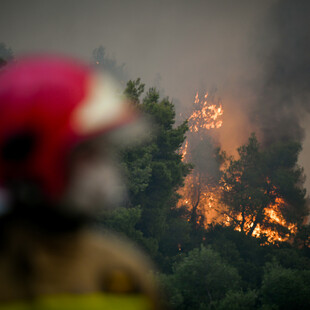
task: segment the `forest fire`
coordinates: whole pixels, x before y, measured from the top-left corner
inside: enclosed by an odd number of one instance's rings
[[[220,101],[217,102],[213,99],[209,97],[209,93],[205,93],[202,99],[197,91],[193,104],[194,110],[188,119],[189,131],[187,138],[181,150],[182,154],[182,160],[188,162],[193,162],[195,167],[191,173],[186,177],[184,187],[179,190],[179,194],[183,197],[179,201],[178,206],[185,205],[191,212],[191,221],[198,225],[205,225],[215,221],[222,216],[219,211],[220,201],[218,178],[210,170],[197,160],[198,156],[194,153],[200,153],[200,148],[203,153],[210,151],[213,152],[213,143],[210,139],[210,131],[215,130],[221,127],[223,123],[222,118],[224,111]],[[212,156],[214,154],[207,154]]]
[[[258,224],[253,231],[252,234],[255,237],[259,237],[266,236],[267,240],[267,243],[273,243],[277,241],[287,241],[291,235],[297,233],[297,228],[295,224],[291,224],[287,223],[280,212],[279,207],[285,203],[282,198],[276,198],[275,204],[271,205],[267,208],[264,209],[265,220],[264,222],[269,224],[270,227],[265,227],[262,225]],[[244,225],[243,231],[247,233],[250,231],[254,224],[253,220],[247,217]],[[287,231],[284,235],[280,235],[277,231],[271,228],[273,226],[279,226],[283,227]],[[227,220],[225,224],[228,226],[230,225],[230,219],[227,215]],[[242,223],[242,216],[240,213],[237,218]],[[241,231],[241,229],[238,225],[235,229],[238,231]]]
[[[179,194],[183,197],[179,200],[178,206],[185,206],[190,212],[190,216],[189,221],[195,226],[206,226],[210,224],[220,223],[226,226],[233,226],[235,230],[242,231],[247,234],[258,237],[265,236],[268,243],[273,243],[277,241],[287,241],[297,230],[296,224],[287,223],[280,210],[285,206],[285,200],[278,195],[277,191],[268,178],[264,182],[268,190],[268,195],[272,197],[268,204],[263,207],[258,207],[259,210],[250,215],[241,208],[239,212],[235,212],[233,217],[232,212],[228,212],[228,206],[223,202],[222,197],[224,191],[229,192],[232,190],[227,184],[223,187],[223,182],[221,172],[223,169],[216,158],[216,143],[212,137],[214,137],[216,129],[220,128],[223,124],[222,118],[224,111],[220,101],[216,103],[213,96],[210,101],[208,92],[200,99],[197,91],[193,105],[194,110],[188,119],[189,131],[187,138],[182,148],[182,161],[194,163],[194,170],[186,177],[184,187],[179,190]],[[248,198],[243,198],[244,209],[251,209],[253,205],[250,195]],[[234,175],[235,183],[241,183],[241,175]],[[258,221],[259,216],[264,220]],[[280,235],[279,230],[283,232]]]
[[[276,241],[285,241],[289,239],[291,235],[296,233],[297,231],[297,226],[294,224],[290,224],[286,222],[281,213],[280,208],[282,206],[286,203],[285,202],[283,198],[277,197],[274,204],[265,209],[265,215],[267,220],[270,224],[275,225],[281,226],[287,229],[289,232],[282,236],[276,231],[271,229],[272,228],[264,228],[259,225],[255,228],[253,232],[253,236],[257,236],[266,235],[267,237],[268,242],[272,243]]]
[[[199,95],[197,91],[195,98],[194,105],[194,111],[188,119],[190,132],[197,132],[203,129],[207,130],[221,127],[223,122],[219,119],[223,114],[223,109],[220,103],[219,105],[213,104],[209,104],[208,98],[209,94],[207,93],[205,94],[203,100],[199,99]]]

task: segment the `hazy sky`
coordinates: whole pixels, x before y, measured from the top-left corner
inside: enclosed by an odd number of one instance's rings
[[[170,96],[177,96],[186,86],[186,93],[193,87],[192,94],[199,83],[212,84],[223,87],[233,78],[244,72],[246,66],[251,59],[249,54],[251,34],[272,1],[237,1],[184,1],[180,0],[170,1],[153,0],[109,1],[50,0],[2,1],[0,17],[0,39],[13,48],[16,53],[32,51],[55,51],[68,53],[89,60],[93,49],[101,45],[105,46],[110,56],[114,56],[119,63],[125,63],[128,72],[134,77],[139,76],[151,84],[161,76],[162,85]]]
[[[259,129],[259,125],[253,123],[249,116],[253,111],[253,106],[257,104],[258,88],[263,89],[266,68],[265,61],[279,45],[279,34],[270,17],[277,10],[278,0],[225,0],[191,0],[136,0],[126,1],[115,0],[111,1],[85,0],[29,0],[25,1],[1,0],[0,23],[0,41],[11,47],[16,55],[36,51],[54,51],[73,55],[89,61],[94,48],[103,45],[110,57],[114,57],[119,64],[125,63],[125,69],[131,79],[139,77],[149,86],[155,85],[173,100],[178,112],[185,111],[191,104],[196,91],[217,88],[217,95],[221,97],[225,113],[224,126],[219,136],[225,148],[232,149],[244,142],[252,130]],[[310,177],[310,163],[306,156],[310,151],[310,128],[306,139],[302,162]],[[297,119],[305,125],[307,119]]]

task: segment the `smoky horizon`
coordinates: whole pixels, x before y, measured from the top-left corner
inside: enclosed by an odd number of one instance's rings
[[[236,1],[151,1],[134,0],[130,2],[122,1],[45,1],[31,0],[26,2],[18,1],[3,1],[0,16],[0,41],[13,50],[14,56],[44,52],[66,54],[83,59],[88,62],[94,61],[94,50],[101,52],[108,61],[106,65],[116,71],[118,79],[125,84],[130,79],[140,78],[147,87],[157,87],[161,97],[169,96],[176,108],[178,119],[181,121],[190,115],[196,92],[213,92],[221,101],[224,109],[223,124],[218,134],[218,140],[222,148],[231,153],[235,152],[236,148],[246,141],[251,132],[255,132],[262,143],[267,145],[277,141],[296,140],[303,143],[303,151],[299,162],[305,169],[306,175],[310,175],[310,163],[307,158],[310,151],[310,127],[307,122],[309,109],[310,23],[308,16],[310,5],[308,1],[261,1],[257,2],[240,0]],[[310,189],[310,181],[306,180],[306,186]]]

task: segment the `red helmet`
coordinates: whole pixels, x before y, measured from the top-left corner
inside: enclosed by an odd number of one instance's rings
[[[35,181],[50,198],[57,198],[63,191],[66,185],[68,156],[72,150],[77,144],[86,139],[119,127],[135,119],[136,114],[124,100],[120,98],[108,77],[99,76],[94,70],[87,66],[71,59],[52,56],[41,56],[24,58],[8,65],[1,70],[0,75],[0,183],[4,187],[15,181]]]

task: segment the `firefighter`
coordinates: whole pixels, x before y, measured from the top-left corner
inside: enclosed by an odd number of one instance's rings
[[[90,224],[102,206],[120,204],[120,197],[124,197],[124,186],[116,165],[111,159],[110,140],[127,133],[139,123],[140,116],[136,110],[121,97],[111,79],[98,73],[92,68],[69,58],[54,56],[25,57],[2,68],[0,74],[0,296],[0,309],[155,309],[157,305],[155,289],[148,273],[151,267],[146,258],[126,241],[122,241],[112,235],[103,235],[92,230]]]

